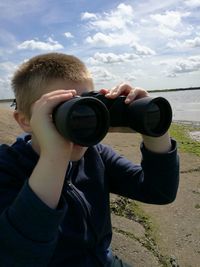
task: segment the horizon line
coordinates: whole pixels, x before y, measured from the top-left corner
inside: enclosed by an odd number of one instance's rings
[[[166,92],[179,91],[194,90],[200,90],[200,87],[187,87],[185,88],[175,88],[169,89],[171,88],[160,89],[156,89],[148,90],[148,92]],[[14,98],[6,98],[0,99],[0,102],[11,102],[16,98],[12,97]]]

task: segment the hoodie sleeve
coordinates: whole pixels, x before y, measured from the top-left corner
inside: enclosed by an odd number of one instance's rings
[[[137,200],[142,202],[154,204],[166,204],[175,200],[178,188],[179,180],[179,159],[177,152],[176,142],[172,139],[172,149],[167,153],[161,154],[148,151],[142,143],[141,148],[142,158],[141,165],[137,165],[116,153],[110,148],[107,146],[100,147],[100,151],[106,170],[109,179],[110,191],[117,194]]]
[[[66,210],[67,206],[63,198],[61,198],[58,209],[54,210],[49,207],[39,199],[29,186],[27,180],[21,189],[10,205],[5,207],[6,199],[7,197],[7,202],[10,202],[9,196],[12,196],[8,190],[10,195],[6,197],[6,190],[2,188],[0,183],[0,257],[2,266],[18,266],[23,267],[36,266],[40,266],[44,267],[48,265],[49,260],[53,253],[56,245],[58,233],[59,225],[62,220]]]

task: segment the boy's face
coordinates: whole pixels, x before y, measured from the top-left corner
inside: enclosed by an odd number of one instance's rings
[[[91,91],[93,90],[93,86],[90,82],[76,83],[71,82],[63,80],[54,80],[56,81],[52,81],[51,83],[48,87],[48,92],[49,92],[61,89],[67,89],[65,90],[75,89],[77,93],[77,95],[81,95],[82,93]],[[73,149],[71,156],[71,161],[76,161],[80,160],[85,153],[87,149],[87,147],[84,147],[77,144],[74,144]],[[45,92],[43,93],[48,93],[46,92]]]

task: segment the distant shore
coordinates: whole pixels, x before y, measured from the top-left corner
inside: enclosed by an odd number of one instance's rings
[[[169,89],[171,88],[159,89],[155,89],[149,90],[150,93],[159,92],[167,92],[180,91],[195,90],[200,90],[200,87],[190,87],[186,88],[175,88]],[[1,99],[0,98],[0,103],[12,102],[14,100],[14,96],[13,98]]]
[[[0,103],[4,103],[11,102],[15,99],[14,98],[12,99],[0,99]]]
[[[149,92],[166,92],[181,91],[196,90],[200,90],[200,87],[190,87],[188,88],[181,88],[167,89],[163,89],[149,90]]]
[[[172,122],[177,124],[181,124],[190,126],[197,127],[199,128],[200,126],[200,121],[194,121],[180,120],[173,120]]]

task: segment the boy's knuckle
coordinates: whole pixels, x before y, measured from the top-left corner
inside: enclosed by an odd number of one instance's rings
[[[48,96],[45,94],[43,95],[42,95],[41,99],[46,100],[48,100]]]
[[[51,102],[51,98],[47,95],[43,95],[41,98],[41,103],[46,103],[47,104]]]

